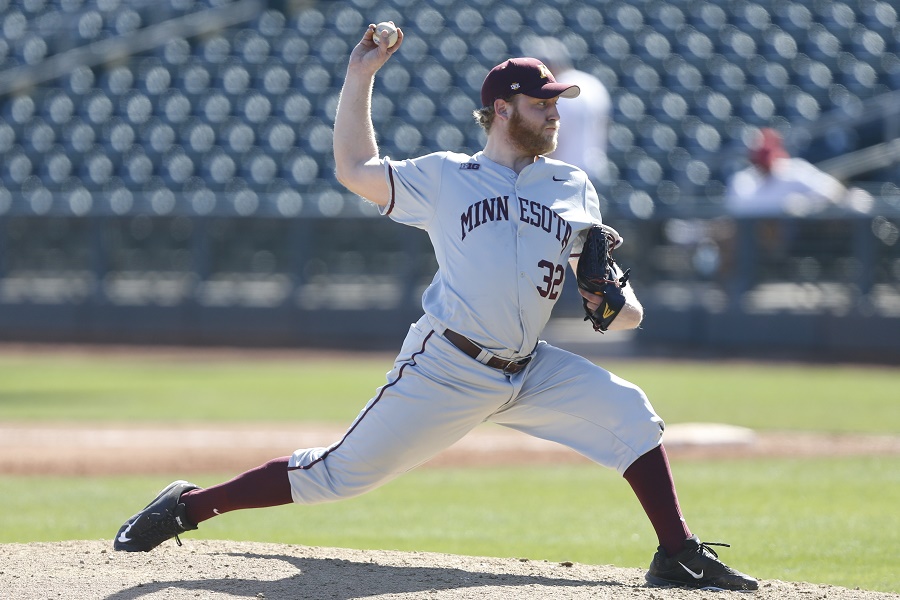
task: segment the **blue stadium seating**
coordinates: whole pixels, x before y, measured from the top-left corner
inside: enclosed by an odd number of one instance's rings
[[[701,0],[564,1],[520,0],[500,5],[484,0],[445,1],[337,0],[304,5],[273,3],[250,22],[195,37],[172,37],[152,49],[109,64],[81,64],[62,76],[0,97],[0,189],[6,210],[65,210],[84,205],[84,193],[109,199],[91,202],[89,210],[138,210],[147,194],[176,211],[233,210],[242,215],[282,205],[281,214],[322,215],[319,202],[303,200],[334,188],[330,127],[348,54],[366,22],[392,18],[409,34],[402,52],[378,75],[372,111],[383,153],[396,157],[446,148],[470,152],[479,149],[484,137],[471,118],[483,77],[492,64],[526,50],[529,35],[555,35],[566,41],[577,66],[600,77],[613,95],[615,125],[610,135],[610,156],[617,162],[607,183],[613,205],[628,206],[629,194],[642,190],[668,210],[677,210],[690,193],[720,189],[736,163],[721,164],[720,156],[741,147],[748,131],[762,126],[799,127],[837,109],[852,114],[861,101],[900,87],[900,19],[892,3],[876,0],[807,3],[760,0],[724,4]],[[137,32],[170,19],[233,5],[238,0],[132,0],[128,2],[65,0],[61,2],[5,3],[0,11],[0,71],[42,63],[67,50]],[[846,134],[810,151],[818,160],[860,147],[880,132],[864,130],[852,140]],[[71,202],[46,202],[47,194],[66,191]],[[234,193],[235,197],[212,202],[210,194]],[[688,193],[672,192],[677,183]]]

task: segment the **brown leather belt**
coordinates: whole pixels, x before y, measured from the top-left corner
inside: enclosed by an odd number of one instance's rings
[[[444,331],[444,337],[464,353],[477,360],[483,349],[479,346],[464,336],[448,329]],[[531,356],[515,361],[507,360],[493,355],[488,361],[483,364],[502,371],[507,374],[515,374],[524,369],[527,364],[532,360]]]

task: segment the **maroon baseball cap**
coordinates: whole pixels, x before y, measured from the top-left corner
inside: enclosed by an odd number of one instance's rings
[[[521,93],[531,97],[546,99],[558,96],[566,98],[574,98],[579,95],[580,89],[577,85],[560,83],[556,81],[549,69],[540,61],[534,58],[523,57],[512,58],[494,67],[488,74],[483,83],[481,91],[482,106],[492,106],[495,99],[507,98],[515,94]]]
[[[771,169],[774,161],[780,158],[786,158],[789,156],[784,146],[783,139],[780,133],[776,130],[772,128],[762,128],[757,142],[750,148],[749,155],[749,159],[753,164],[762,168],[767,171]]]

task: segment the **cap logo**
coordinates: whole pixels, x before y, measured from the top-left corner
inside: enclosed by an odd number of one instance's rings
[[[512,90],[517,90],[521,88],[521,87],[520,83],[516,82],[512,82],[514,83],[511,83],[510,88]]]
[[[550,72],[548,68],[543,64],[539,64],[539,68],[540,76],[542,79],[546,79],[549,75],[550,77]]]

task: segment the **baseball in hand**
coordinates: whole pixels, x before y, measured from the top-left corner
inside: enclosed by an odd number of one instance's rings
[[[377,44],[381,44],[381,34],[386,31],[389,35],[387,47],[392,47],[398,41],[398,32],[396,26],[391,22],[381,22],[376,25],[373,41]]]

